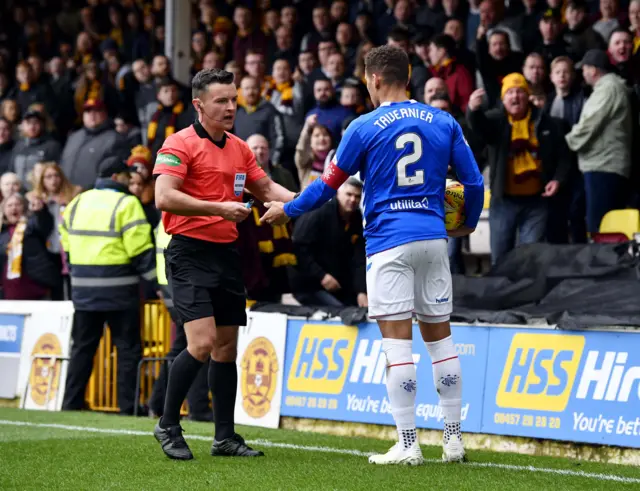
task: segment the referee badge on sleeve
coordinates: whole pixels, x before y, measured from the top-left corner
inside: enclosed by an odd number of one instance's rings
[[[235,196],[241,196],[242,193],[244,189],[246,180],[246,173],[236,173],[235,175],[234,186],[234,192]]]

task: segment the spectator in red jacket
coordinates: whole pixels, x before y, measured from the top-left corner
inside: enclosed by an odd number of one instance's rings
[[[430,71],[434,77],[442,78],[445,82],[447,86],[450,99],[452,103],[463,111],[466,111],[469,98],[474,89],[473,78],[467,69],[455,59],[454,54],[456,50],[456,44],[452,37],[445,34],[435,35],[429,46],[429,59],[431,64]]]

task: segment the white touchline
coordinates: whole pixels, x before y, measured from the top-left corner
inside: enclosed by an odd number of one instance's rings
[[[544,468],[532,466],[524,466],[486,462],[469,462],[462,464],[466,467],[493,468],[514,471],[552,474],[623,483],[640,483],[640,478],[635,478],[609,474],[603,474],[552,468]],[[73,431],[131,436],[141,436],[152,437],[152,432],[120,429],[110,429],[48,423],[37,423],[21,421],[0,420],[0,425],[20,426],[48,428]],[[329,453],[367,457],[374,453],[351,449],[345,449],[321,446],[306,446],[259,439],[255,440],[247,440],[247,443],[267,447],[305,451]],[[212,436],[194,435],[185,435],[187,439],[206,441],[212,441]],[[443,464],[442,460],[434,459],[425,459],[426,463]]]

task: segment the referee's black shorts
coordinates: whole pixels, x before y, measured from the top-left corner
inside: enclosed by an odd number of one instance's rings
[[[180,235],[174,235],[165,251],[166,271],[175,309],[183,323],[207,317],[215,317],[216,326],[239,326],[246,325],[246,294],[243,278],[241,260],[235,243],[216,243],[192,238]]]

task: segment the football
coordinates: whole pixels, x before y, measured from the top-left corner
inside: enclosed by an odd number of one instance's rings
[[[460,183],[454,180],[448,179],[446,184],[444,204],[445,206],[445,224],[446,230],[455,230],[465,223],[464,204],[464,186]]]

